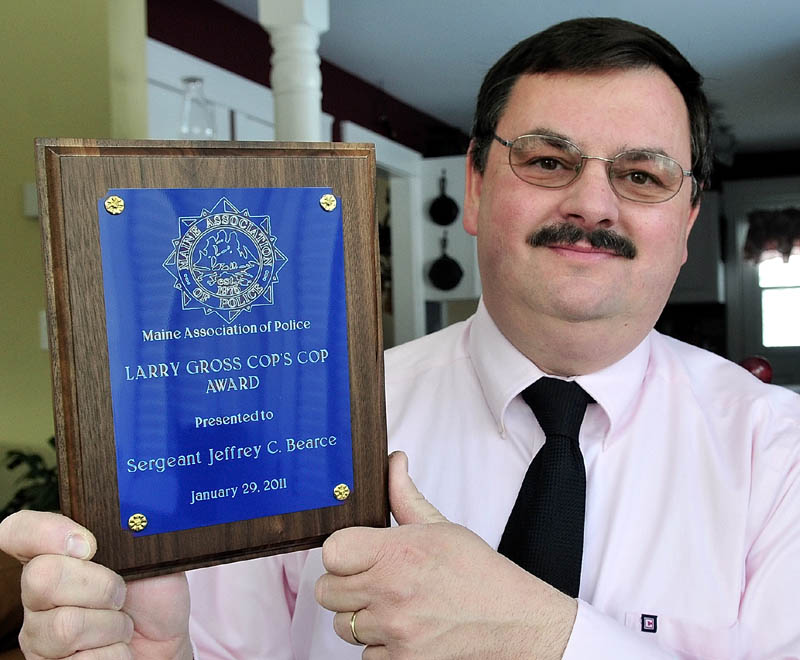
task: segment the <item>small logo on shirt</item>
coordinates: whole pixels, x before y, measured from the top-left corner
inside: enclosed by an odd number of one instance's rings
[[[655,615],[641,614],[641,631],[648,633],[657,633],[657,616]]]

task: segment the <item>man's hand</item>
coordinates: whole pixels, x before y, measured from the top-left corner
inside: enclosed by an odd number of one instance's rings
[[[76,657],[94,660],[124,658],[192,658],[188,633],[189,597],[185,576],[180,574],[125,583],[121,577],[105,567],[91,562],[96,550],[96,540],[89,531],[64,516],[50,513],[23,511],[8,517],[0,525],[0,549],[24,562],[21,584],[25,616],[19,644],[28,659]]]
[[[317,581],[316,598],[324,608],[335,611],[334,629],[341,638],[355,644],[351,628],[352,613],[357,612],[355,626],[358,639],[368,646],[363,655],[364,659],[393,658],[437,659],[452,658],[512,658],[559,659],[563,654],[577,613],[577,603],[498,554],[479,537],[463,527],[449,522],[419,493],[407,473],[407,457],[398,451],[389,458],[389,494],[392,511],[400,527],[388,529],[352,528],[335,532],[323,545],[323,562],[328,572]]]

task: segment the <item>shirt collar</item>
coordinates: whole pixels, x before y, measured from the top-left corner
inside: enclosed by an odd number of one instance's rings
[[[485,398],[501,435],[505,431],[504,416],[509,403],[533,382],[546,375],[531,361],[512,345],[495,324],[481,300],[471,324],[468,342],[470,355]],[[650,357],[650,333],[636,348],[619,361],[597,372],[573,378],[590,394],[609,418],[609,432],[605,445],[615,436],[612,432],[623,423],[631,410],[645,377]]]
[[[652,330],[635,349],[617,362],[599,371],[575,378],[585,391],[589,393],[605,412],[609,420],[609,430],[604,441],[605,448],[620,435],[614,432],[621,427],[633,412],[647,373],[650,360]]]

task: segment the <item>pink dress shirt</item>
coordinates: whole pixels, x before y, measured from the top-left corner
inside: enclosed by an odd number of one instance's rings
[[[587,411],[579,438],[587,470],[585,541],[578,615],[563,660],[694,658],[727,660],[800,658],[800,396],[782,388],[764,385],[741,368],[714,355],[653,332],[621,361],[599,372],[575,378],[596,401]],[[504,339],[482,304],[473,318],[385,353],[389,446],[408,453],[411,474],[420,490],[449,519],[468,527],[496,548],[529,462],[545,441],[537,422],[518,394],[543,373]],[[228,658],[311,659],[360,658],[362,649],[340,641],[332,630],[332,615],[314,603],[314,583],[323,570],[318,550],[193,571],[189,576],[192,601],[191,633],[199,659]]]

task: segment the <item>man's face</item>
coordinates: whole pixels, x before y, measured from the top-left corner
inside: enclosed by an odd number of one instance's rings
[[[647,204],[621,199],[611,189],[604,161],[586,160],[580,178],[561,190],[540,188],[520,180],[509,167],[507,148],[494,141],[490,149],[484,174],[476,174],[468,164],[464,222],[467,231],[476,235],[485,304],[501,330],[520,348],[525,335],[544,327],[582,328],[617,329],[641,340],[657,320],[686,256],[686,240],[699,208],[691,206],[692,182],[687,176],[677,196],[663,203]],[[610,158],[626,150],[656,151],[672,157],[685,169],[691,169],[689,114],[679,90],[661,70],[651,68],[578,75],[565,73],[521,76],[515,85],[495,132],[507,141],[530,132],[552,134],[568,138],[586,155]],[[586,231],[606,229],[632,242],[637,252],[633,258],[594,248],[584,239],[573,245],[532,246],[529,241],[543,226],[560,226],[567,223]]]

